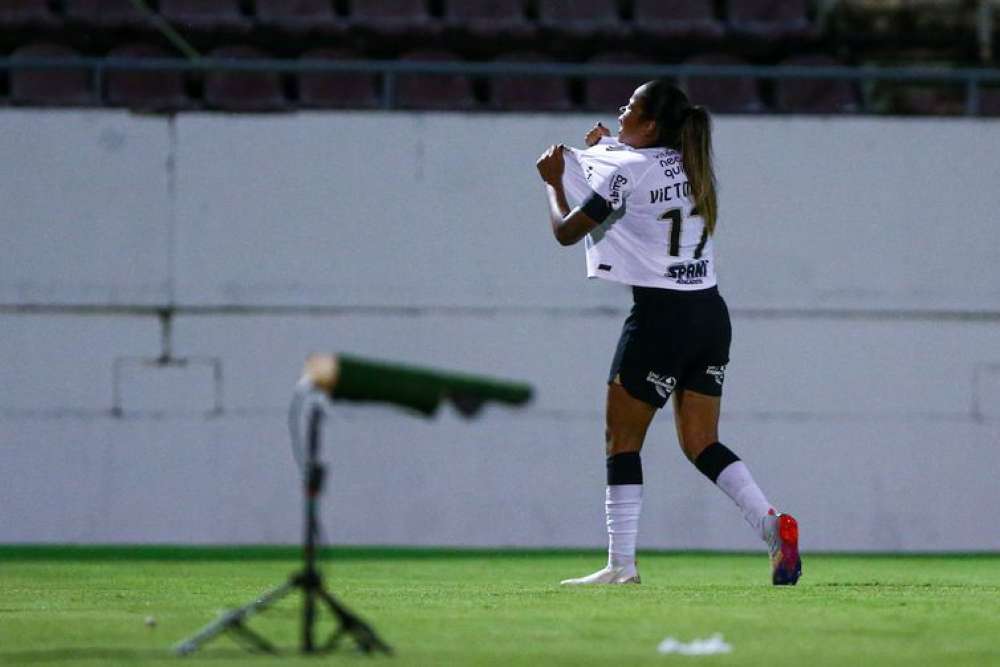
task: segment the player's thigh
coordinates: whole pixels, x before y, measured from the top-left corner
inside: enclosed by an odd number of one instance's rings
[[[675,420],[680,448],[692,462],[708,445],[718,441],[718,425],[721,408],[721,395],[709,395],[689,389],[678,389],[674,395],[674,404]]]
[[[688,354],[684,361],[684,369],[678,385],[684,389],[715,397],[721,396],[725,379],[727,365],[730,359],[730,349],[732,337],[732,328],[727,305],[720,295],[715,294],[698,303],[692,310],[694,323],[692,329],[696,334],[692,343],[687,349]]]
[[[665,316],[643,303],[636,303],[624,324],[612,362],[608,378],[609,385],[616,384],[624,388],[628,396],[646,403],[655,410],[665,405],[676,383],[677,370],[683,366],[674,351],[675,344],[670,327],[659,323]]]
[[[606,452],[607,456],[630,452],[637,452],[641,450],[649,426],[657,409],[648,403],[633,396],[618,381],[612,380],[608,385],[606,413]]]
[[[718,426],[726,367],[728,363],[732,332],[728,309],[723,298],[716,293],[692,306],[692,319],[698,332],[697,343],[690,348],[690,356],[685,360],[684,369],[675,392],[674,409],[679,444],[688,458],[693,460],[709,445],[718,441]]]

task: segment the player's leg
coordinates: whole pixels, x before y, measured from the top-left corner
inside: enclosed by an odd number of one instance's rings
[[[719,441],[718,431],[721,397],[703,394],[687,389],[680,389],[674,393],[675,420],[681,449],[690,461],[737,504],[755,533],[763,538],[763,522],[772,507],[752,477],[749,470],[736,454]]]
[[[562,581],[567,585],[629,583],[640,583],[635,561],[639,519],[641,511],[643,481],[640,454],[647,430],[656,411],[656,407],[634,397],[616,379],[608,384],[605,431],[607,478],[605,497],[606,521],[608,536],[608,563],[604,568],[588,576]]]
[[[764,521],[771,507],[745,466],[735,454],[719,441],[718,428],[722,394],[731,341],[731,323],[727,307],[723,298],[716,292],[691,304],[688,313],[689,320],[698,323],[697,344],[689,348],[691,355],[686,361],[674,398],[675,423],[681,448],[690,461],[738,505],[747,521],[761,537]]]
[[[605,498],[607,527],[609,538],[609,566],[634,570],[639,519],[641,511],[643,480],[640,453],[648,428],[656,411],[655,407],[630,395],[622,385],[612,382],[608,387],[606,418],[606,450],[607,482]]]
[[[798,552],[798,526],[792,515],[777,514],[753,478],[748,467],[736,454],[718,440],[718,430],[721,396],[708,395],[687,389],[678,389],[674,395],[675,420],[681,449],[697,468],[723,491],[740,509],[746,521],[769,547],[772,561],[772,579],[774,584],[795,584],[801,571],[801,563]]]

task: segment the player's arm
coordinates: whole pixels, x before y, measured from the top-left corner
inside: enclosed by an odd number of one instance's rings
[[[546,184],[550,223],[556,240],[562,245],[567,246],[575,244],[599,224],[580,208],[570,210],[562,183],[562,177],[564,170],[564,145],[553,145],[535,162],[542,179]]]
[[[576,243],[598,226],[597,222],[590,218],[581,208],[569,209],[561,182],[555,185],[547,184],[546,188],[548,197],[550,221],[555,238],[561,245],[568,246]]]

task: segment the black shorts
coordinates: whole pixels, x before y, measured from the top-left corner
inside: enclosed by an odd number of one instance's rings
[[[617,378],[630,395],[658,408],[663,407],[674,390],[679,388],[713,396],[721,396],[731,339],[731,325],[727,306],[716,288],[688,292],[655,288],[633,287],[634,306],[624,324],[610,371],[609,384]]]

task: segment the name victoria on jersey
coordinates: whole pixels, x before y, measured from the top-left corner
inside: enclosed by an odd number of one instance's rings
[[[650,191],[650,204],[672,201],[690,197],[691,191],[690,182],[686,181],[676,183]]]

